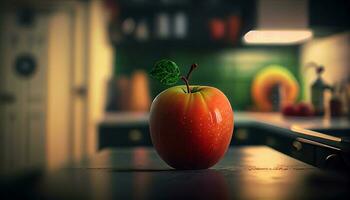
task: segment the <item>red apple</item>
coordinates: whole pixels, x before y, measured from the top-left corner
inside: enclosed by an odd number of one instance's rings
[[[296,110],[294,105],[293,104],[289,104],[285,106],[284,106],[282,110],[283,115],[288,116],[295,116],[296,114]]]
[[[306,103],[300,102],[302,103],[297,104],[295,110],[297,111],[295,111],[297,116],[311,116],[315,113],[314,112],[312,105]]]
[[[233,116],[233,112],[230,103],[224,94],[219,90],[213,87],[205,86],[188,86],[183,85],[169,88],[158,95],[154,100],[151,106],[149,123],[152,142],[156,150],[162,159],[170,166],[177,169],[205,169],[210,167],[217,163],[222,158],[229,146],[233,132],[234,125]]]

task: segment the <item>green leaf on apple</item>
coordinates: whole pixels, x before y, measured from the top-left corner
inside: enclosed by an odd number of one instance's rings
[[[162,83],[163,84],[168,85],[172,85],[176,84],[181,77],[179,68],[176,63],[170,60],[163,59],[155,63],[154,67],[153,68],[150,72],[151,77],[156,79]]]

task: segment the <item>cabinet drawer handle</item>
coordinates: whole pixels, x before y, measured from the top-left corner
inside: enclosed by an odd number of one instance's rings
[[[303,146],[302,148],[302,143],[298,141],[293,141],[292,145],[295,149],[295,150],[299,151],[302,150]]]
[[[129,140],[133,142],[137,142],[141,141],[143,136],[141,131],[137,129],[134,129],[130,130],[128,134]]]

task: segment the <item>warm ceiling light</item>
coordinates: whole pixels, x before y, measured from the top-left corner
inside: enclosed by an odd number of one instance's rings
[[[248,44],[281,44],[279,45],[288,44],[295,44],[303,42],[311,38],[312,38],[313,34],[312,31],[308,30],[251,30],[244,35],[244,42]]]

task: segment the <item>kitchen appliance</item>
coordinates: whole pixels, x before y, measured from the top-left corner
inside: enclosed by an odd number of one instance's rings
[[[314,33],[308,28],[308,0],[285,0],[281,1],[271,0],[258,0],[256,5],[257,9],[256,21],[256,25],[244,35],[243,41],[247,44],[259,44],[263,45],[270,44],[285,45],[296,44],[301,43],[312,38]]]

